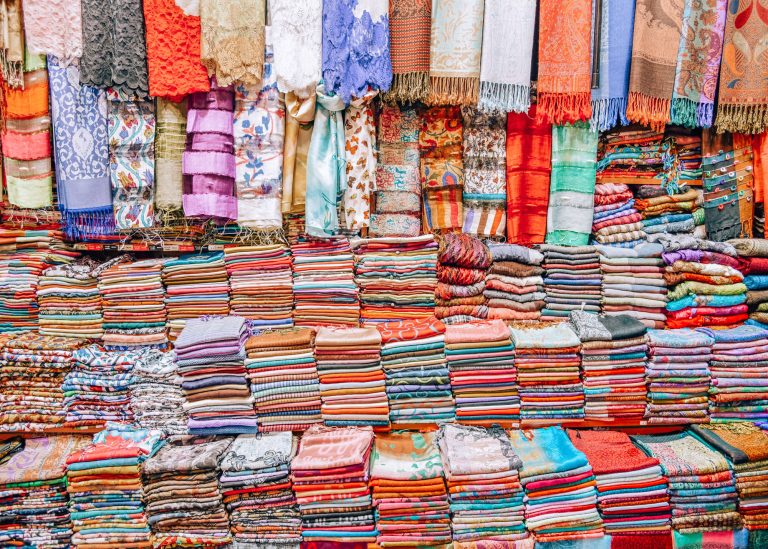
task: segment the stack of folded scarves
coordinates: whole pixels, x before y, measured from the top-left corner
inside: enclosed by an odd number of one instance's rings
[[[184,408],[185,399],[174,354],[153,349],[148,349],[142,353],[134,365],[133,372],[135,381],[131,388],[131,407],[135,423],[143,429],[157,430],[169,435],[186,434],[188,421]]]
[[[247,337],[245,321],[242,317],[229,316],[193,319],[187,322],[175,345],[178,369],[183,380],[182,385],[187,402],[184,407],[189,416],[189,433],[197,435],[234,434],[257,433],[257,422],[250,391],[246,377],[244,344]]]
[[[635,206],[642,216],[643,229],[646,235],[665,233],[670,234],[693,234],[697,224],[694,212],[702,206],[703,196],[700,191],[686,186],[677,187],[671,195],[664,187],[657,185],[642,185],[637,189],[636,194]]]
[[[551,326],[527,328],[512,327],[510,331],[515,350],[515,362],[520,398],[520,420],[550,420],[554,421],[584,419],[584,391],[580,376],[580,340],[566,322]]]
[[[670,144],[664,141],[664,133],[637,126],[617,128],[601,136],[598,152],[597,175],[599,183],[607,182],[633,184],[651,184],[655,181],[659,181],[664,171],[665,157],[669,154]]]
[[[643,229],[642,217],[634,207],[634,195],[627,185],[619,183],[598,183],[595,187],[592,238],[594,244],[631,248],[645,239],[646,235]]]
[[[313,351],[315,336],[314,330],[307,328],[294,328],[266,332],[252,336],[246,342],[247,357],[245,363],[251,385],[254,404],[260,431],[279,431],[304,430],[313,424],[322,422],[319,378]]]
[[[523,465],[506,432],[497,426],[488,429],[471,426],[448,424],[441,427],[437,439],[449,493],[452,526],[454,543],[464,547],[471,547],[473,542],[481,546],[495,542],[504,546],[529,537],[524,524],[524,495],[520,479],[520,469]]]
[[[584,246],[572,247],[544,244],[539,248],[544,254],[544,260],[542,265],[545,270],[544,281],[545,297],[545,306],[540,316],[545,320],[561,320],[567,317],[571,310],[578,310],[599,313],[601,309],[601,297],[602,275],[600,267],[600,256],[594,246]]]
[[[301,511],[301,533],[303,542],[329,542],[333,544],[342,542],[375,543],[377,535],[369,483],[369,460],[374,438],[372,427],[354,427],[332,428],[316,425],[309,428],[302,436],[297,454],[291,462],[291,477],[294,492]]]
[[[688,329],[656,330],[648,330],[649,356],[646,372],[648,399],[646,410],[646,420],[652,424],[677,424],[700,423],[708,421],[708,393],[710,382],[709,363],[712,357],[712,346],[715,342],[709,335]]]
[[[492,262],[486,276],[484,293],[488,309],[488,318],[512,321],[538,320],[545,305],[544,281],[543,276],[544,270],[541,266],[545,256],[536,250],[515,244],[489,243],[488,247],[492,258]]]
[[[322,400],[322,416],[326,425],[346,426],[350,425],[389,426],[389,409],[387,397],[385,375],[381,365],[381,336],[377,328],[341,328],[323,327],[318,330],[315,342],[315,355],[320,384],[320,393]]]
[[[650,243],[641,243],[632,248],[621,248],[609,246],[596,246],[600,257],[600,268],[603,276],[602,295],[602,310],[606,315],[621,314],[632,316],[650,328],[664,328],[666,320],[667,289],[664,273],[664,262],[661,257],[663,249],[661,245]]]
[[[381,365],[386,378],[386,389],[390,411],[390,421],[393,426],[418,425],[438,423],[453,421],[455,417],[455,410],[445,353],[445,338],[446,326],[442,321],[432,318],[383,323],[376,326],[381,335]]]
[[[565,431],[559,427],[549,427],[530,431],[508,431],[512,449],[522,462],[520,480],[525,490],[525,525],[538,542],[586,539],[592,540],[603,536],[603,523],[596,507],[597,497],[595,476],[586,456],[573,445]]]
[[[664,474],[669,482],[670,503],[672,508],[672,527],[682,534],[711,531],[732,530],[740,528],[741,518],[736,510],[738,499],[733,472],[726,458],[689,432],[663,435],[632,435],[633,442],[647,455],[658,459]]]
[[[289,469],[297,447],[297,439],[289,432],[275,433],[260,433],[256,435],[239,435],[224,454],[221,460],[219,484],[223,501],[229,515],[233,543],[256,544],[293,544],[301,541],[300,533],[301,519],[292,490]]]
[[[489,426],[496,423],[506,424],[519,421],[520,415],[520,399],[517,384],[517,372],[515,366],[515,355],[509,328],[504,321],[496,319],[448,326],[445,335],[445,345],[451,385],[456,403],[456,417],[460,423]]]
[[[143,481],[147,516],[152,529],[152,542],[154,547],[224,547],[231,543],[228,518],[218,484],[220,461],[232,442],[231,437],[215,440],[209,437],[196,437],[176,436],[168,439],[167,444],[143,465]]]
[[[487,318],[488,312],[484,295],[486,271],[491,266],[491,256],[485,244],[476,237],[465,234],[446,233],[440,237],[438,256],[438,283],[435,292],[435,316],[449,324]]]
[[[372,325],[383,322],[422,318],[434,315],[437,262],[437,245],[431,234],[409,238],[378,238],[353,240],[351,244],[355,255],[355,283],[360,289],[361,310],[360,314],[363,325]]]
[[[747,288],[746,301],[749,308],[750,322],[768,325],[768,248],[765,244],[766,240],[762,239],[735,239],[728,242],[734,246],[738,256],[738,263],[736,267],[744,276],[744,283]]]
[[[293,324],[293,280],[290,251],[287,247],[280,245],[260,246],[227,247],[224,251],[224,258],[230,286],[230,307],[231,313],[251,320],[251,327],[257,329],[291,328]]]
[[[720,330],[701,328],[700,331],[710,336],[714,341],[710,363],[711,385],[709,392],[709,413],[713,420],[734,420],[739,419],[756,421],[768,419],[768,330],[755,326],[743,325],[735,328]]]
[[[355,326],[359,325],[360,307],[357,287],[354,280],[354,264],[349,242],[345,237],[324,239],[308,239],[292,245],[295,310],[294,308],[294,325],[308,327],[331,326]]]
[[[150,540],[151,533],[143,500],[142,475],[142,466],[162,445],[160,433],[114,424],[94,436],[92,444],[71,454],[67,459],[67,480],[70,497],[70,510],[74,533],[71,542],[73,547],[82,548],[95,547],[151,547]]]
[[[373,501],[376,508],[377,542],[380,547],[421,546],[450,545],[451,537],[448,496],[443,476],[443,467],[435,440],[435,432],[396,431],[377,435],[372,453],[370,473]]]

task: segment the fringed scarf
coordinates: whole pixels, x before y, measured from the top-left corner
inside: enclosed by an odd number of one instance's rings
[[[261,81],[263,71],[265,43],[266,0],[200,0],[201,42],[201,59],[210,76],[215,76],[220,86],[228,86],[236,81],[240,83],[254,85]]]
[[[601,19],[599,60],[600,64],[598,88],[592,90],[592,117],[590,121],[593,131],[607,131],[618,124],[625,125],[629,123],[626,116],[632,48],[632,39],[634,22],[635,0],[596,0],[601,2]]]
[[[484,15],[484,0],[433,0],[432,13],[430,53],[430,94],[428,100],[433,105],[447,104],[472,105],[477,104],[479,94]]]
[[[24,32],[28,51],[34,54],[49,55],[56,56],[60,65],[66,65],[81,56],[83,47],[82,38],[81,0],[25,0],[23,5],[24,19]]]
[[[726,18],[726,8],[727,0],[687,0],[685,4],[672,103],[671,108],[671,123],[691,128],[702,127],[707,128],[712,126],[713,120],[715,95],[723,45],[723,36]]]
[[[322,41],[323,29],[322,24],[323,0],[303,0],[299,2],[292,0],[269,0],[269,13],[271,30],[271,37],[274,53],[274,66],[278,88],[283,93],[294,92],[300,98],[308,97],[314,94],[317,84],[322,79]]]
[[[548,0],[540,3],[539,19],[538,76],[537,85],[538,101],[537,114],[542,120],[555,124],[562,124],[588,120],[591,116],[591,54],[592,0],[569,0],[564,2]]]
[[[671,121],[671,101],[675,86],[675,77],[683,14],[683,1],[671,2],[667,0],[636,0],[629,95],[627,110],[627,117],[630,121],[639,123],[663,132],[664,126]]]
[[[24,64],[24,55],[25,51],[21,0],[0,0],[0,61],[2,65],[2,74],[4,82],[11,88],[19,88],[24,86],[24,78],[23,74]]]
[[[187,104],[186,100],[176,103],[166,99],[157,98],[157,126],[155,147],[156,163],[156,188],[155,203],[161,217],[182,210],[183,181],[182,160],[186,142]]]
[[[768,87],[765,82],[765,38],[768,34],[768,8],[760,0],[748,1],[733,0],[729,2],[721,67],[716,124],[718,132],[760,133],[768,129]]]
[[[316,101],[314,92],[308,99],[301,99],[294,93],[285,94],[286,113],[283,158],[282,214],[303,214],[305,208],[308,152],[313,130],[313,125],[316,108]]]
[[[379,92],[371,91],[362,98],[354,99],[347,108],[344,115],[345,131],[346,175],[346,187],[343,200],[345,227],[354,233],[370,226],[370,203],[372,194],[375,188],[376,164],[376,156],[375,121],[372,101]]]
[[[106,97],[103,90],[81,86],[79,80],[79,71],[76,65],[62,67],[54,56],[48,56],[48,65],[51,99],[56,175],[59,208],[62,214],[63,230],[69,240],[85,240],[113,234],[115,229],[110,180],[108,127]]]
[[[429,93],[430,44],[432,0],[390,0],[390,44],[393,77],[392,84],[386,99],[403,102],[413,102],[425,100]]]
[[[530,76],[536,14],[536,0],[485,0],[485,4],[480,81],[479,108],[486,111],[519,112],[527,112],[530,105]]]

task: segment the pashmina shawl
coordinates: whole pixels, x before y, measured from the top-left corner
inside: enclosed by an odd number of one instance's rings
[[[729,465],[725,457],[688,432],[665,435],[635,435],[631,436],[634,443],[647,455],[659,459],[664,474],[668,476],[684,476],[713,474],[718,472],[729,471]]]
[[[346,187],[343,200],[343,209],[346,229],[357,232],[370,225],[370,205],[371,195],[375,187],[376,167],[376,158],[375,123],[372,100],[379,93],[375,90],[369,92],[361,98],[353,99],[345,113]]]
[[[272,468],[289,464],[295,452],[295,444],[293,434],[289,432],[280,432],[239,435],[222,456],[220,467],[222,471],[233,472],[241,472]]]
[[[142,472],[146,475],[160,475],[166,473],[176,473],[211,470],[216,470],[221,458],[229,447],[233,439],[229,437],[217,440],[202,438],[196,439],[190,436],[172,436],[161,449],[144,463]]]
[[[704,425],[696,425],[691,427],[692,432],[698,437],[721,453],[725,454],[732,463],[737,466],[751,462],[757,462],[768,461],[768,433],[753,423],[749,422],[735,422],[733,423],[716,423]]]
[[[323,31],[322,20],[323,0],[305,0],[298,2],[291,0],[269,0],[269,12],[274,58],[273,66],[276,76],[278,89],[284,93],[294,92],[299,98],[306,98],[314,94],[317,83],[322,79],[322,41]]]
[[[285,95],[286,112],[284,146],[283,153],[283,171],[282,214],[303,213],[305,206],[308,152],[313,130],[313,125],[316,108],[316,98],[314,93],[306,99],[299,98],[297,94],[290,92]],[[272,37],[277,33],[272,32]]]
[[[63,66],[80,57],[83,49],[82,34],[81,0],[26,0],[23,5],[24,25],[24,30],[27,48],[30,53],[55,56],[58,60],[59,64]]]
[[[199,0],[201,31],[201,59],[210,76],[215,76],[219,86],[227,86],[235,82],[252,85],[258,84],[262,78],[265,50],[266,0]]]
[[[314,425],[303,433],[300,442],[299,450],[291,463],[291,468],[294,472],[298,470],[318,471],[348,467],[358,467],[368,460],[374,438],[373,429],[367,426],[359,427],[344,427],[332,428],[318,425]]]
[[[650,127],[655,130],[663,131],[664,125],[671,121],[671,102],[675,84],[675,77],[680,40],[684,4],[683,0],[636,0],[629,96],[627,111],[627,119]]]
[[[25,49],[21,0],[0,0],[0,62],[2,66],[2,73],[3,79],[8,86],[14,88],[24,87],[24,78],[23,74]]]
[[[723,52],[720,70],[720,84],[718,98],[718,111],[715,124],[718,132],[737,132],[755,134],[764,132],[768,127],[768,88],[765,84],[765,38],[768,33],[768,9],[761,1],[733,0],[728,3],[728,9]]]
[[[393,76],[391,88],[386,97],[391,101],[412,102],[425,100],[429,93],[430,44],[432,0],[390,0],[390,48]]]
[[[438,444],[445,472],[449,477],[457,475],[484,475],[520,469],[524,465],[512,446],[508,437],[504,431],[497,427],[486,429],[472,426],[448,424],[442,426],[437,436]]]
[[[376,436],[371,458],[371,477],[395,480],[423,480],[443,477],[443,468],[441,458],[436,444],[434,432],[408,432],[381,433]]]
[[[155,148],[156,162],[155,166],[156,184],[155,203],[158,210],[162,213],[168,213],[181,210],[183,189],[182,158],[186,142],[187,100],[177,103],[158,97],[157,102],[157,126]]]
[[[72,454],[87,447],[91,442],[91,437],[68,435],[26,439],[23,451],[16,453],[9,461],[5,463],[0,471],[0,484],[25,483],[35,483],[58,479],[65,476],[67,459]]]
[[[534,477],[572,471],[589,465],[586,456],[575,447],[564,430],[559,427],[546,427],[548,428],[535,429],[529,432],[518,430],[508,431],[509,438],[513,449],[519,455],[522,462],[522,468],[520,472],[521,481],[526,485],[528,479]]]
[[[553,131],[552,168],[546,239],[547,244],[574,246],[587,245],[592,228],[594,204],[594,192],[596,181],[596,162],[598,135],[583,124],[576,126],[554,126]]]
[[[62,213],[63,230],[68,239],[81,240],[115,233],[115,224],[111,194],[106,96],[103,90],[82,86],[79,81],[79,71],[76,65],[60,66],[56,57],[48,56],[49,81],[50,85],[56,174],[59,208]]]
[[[483,30],[479,100],[478,107],[483,111],[527,112],[530,105],[530,78],[536,15],[536,0],[485,0],[485,10]]]
[[[537,115],[542,119],[554,124],[562,124],[588,120],[591,116],[591,43],[592,17],[591,0],[570,0],[563,2],[552,0],[546,0],[540,3],[539,19],[538,76],[537,84],[538,102]]]
[[[768,258],[768,240],[760,239],[734,239],[727,242],[732,245],[740,256],[745,257],[764,257]]]
[[[592,90],[592,109],[591,128],[595,131],[607,131],[618,124],[627,125],[626,111],[629,89],[629,81],[635,6],[635,0],[599,0],[601,4],[601,17],[599,59],[600,66],[598,87]]]
[[[483,28],[484,0],[433,0],[432,11],[430,54],[430,93],[428,101],[434,105],[447,104],[470,105],[477,104],[479,93]]]
[[[322,22],[323,20],[322,73],[326,91],[340,96],[344,103],[348,105],[353,97],[362,97],[369,89],[386,91],[390,88],[392,77],[392,70],[389,52],[389,0],[324,0]]]

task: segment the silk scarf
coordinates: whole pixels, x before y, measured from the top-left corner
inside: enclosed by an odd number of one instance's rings
[[[432,0],[390,0],[390,51],[393,75],[392,84],[387,96],[391,101],[411,102],[420,101],[427,98],[429,90],[430,48],[431,18],[432,14]]]
[[[0,5],[0,60],[2,64],[2,74],[4,82],[11,88],[19,88],[24,86],[24,78],[23,74],[25,49],[21,0],[1,0]]]
[[[282,214],[303,213],[305,208],[308,151],[311,139],[316,108],[316,101],[314,93],[306,99],[300,98],[293,92],[285,94],[286,113],[283,158]]]
[[[305,0],[299,3],[292,0],[269,0],[269,12],[274,58],[274,66],[278,88],[282,93],[294,92],[299,98],[305,98],[314,94],[316,86],[322,77],[322,41],[323,29],[322,22],[323,0]]]
[[[81,56],[83,47],[82,36],[81,0],[26,0],[23,5],[24,27],[26,46],[30,53],[44,55],[51,55],[57,57],[59,65],[66,65]]]
[[[375,187],[376,165],[376,157],[375,122],[372,101],[379,92],[370,90],[365,96],[352,100],[344,115],[345,133],[346,175],[346,187],[343,200],[343,206],[346,229],[357,233],[370,225],[370,206],[371,196]]]
[[[156,185],[155,204],[160,213],[163,214],[181,210],[183,189],[182,159],[186,141],[187,105],[186,99],[178,104],[167,99],[157,98],[157,124],[155,148],[156,161],[155,168],[157,181]]]

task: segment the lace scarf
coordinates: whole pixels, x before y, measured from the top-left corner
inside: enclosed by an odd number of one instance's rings
[[[82,38],[81,0],[24,0],[24,30],[28,51],[34,54],[47,54],[55,56],[61,65],[65,65],[81,56],[83,47]]]
[[[379,92],[371,91],[361,98],[354,99],[345,112],[346,186],[343,202],[346,228],[351,231],[357,232],[370,225],[370,205],[371,195],[375,187],[376,157],[375,123],[372,100]]]
[[[181,210],[182,206],[183,181],[182,168],[182,156],[185,149],[186,139],[187,105],[185,100],[178,104],[166,99],[157,98],[157,128],[155,145],[156,163],[156,191],[155,202],[158,209],[164,213]]]
[[[25,47],[24,43],[23,22],[21,4],[21,0],[0,0],[0,61],[2,65],[2,78],[9,87],[18,88],[24,86],[23,70],[24,66],[24,53]]]
[[[323,0],[303,0],[299,2],[292,0],[269,0],[269,8],[272,44],[274,53],[274,62],[273,67],[276,74],[278,89],[284,93],[294,92],[300,98],[305,98],[314,94],[316,86],[322,77],[322,44],[323,28],[322,24]]]

